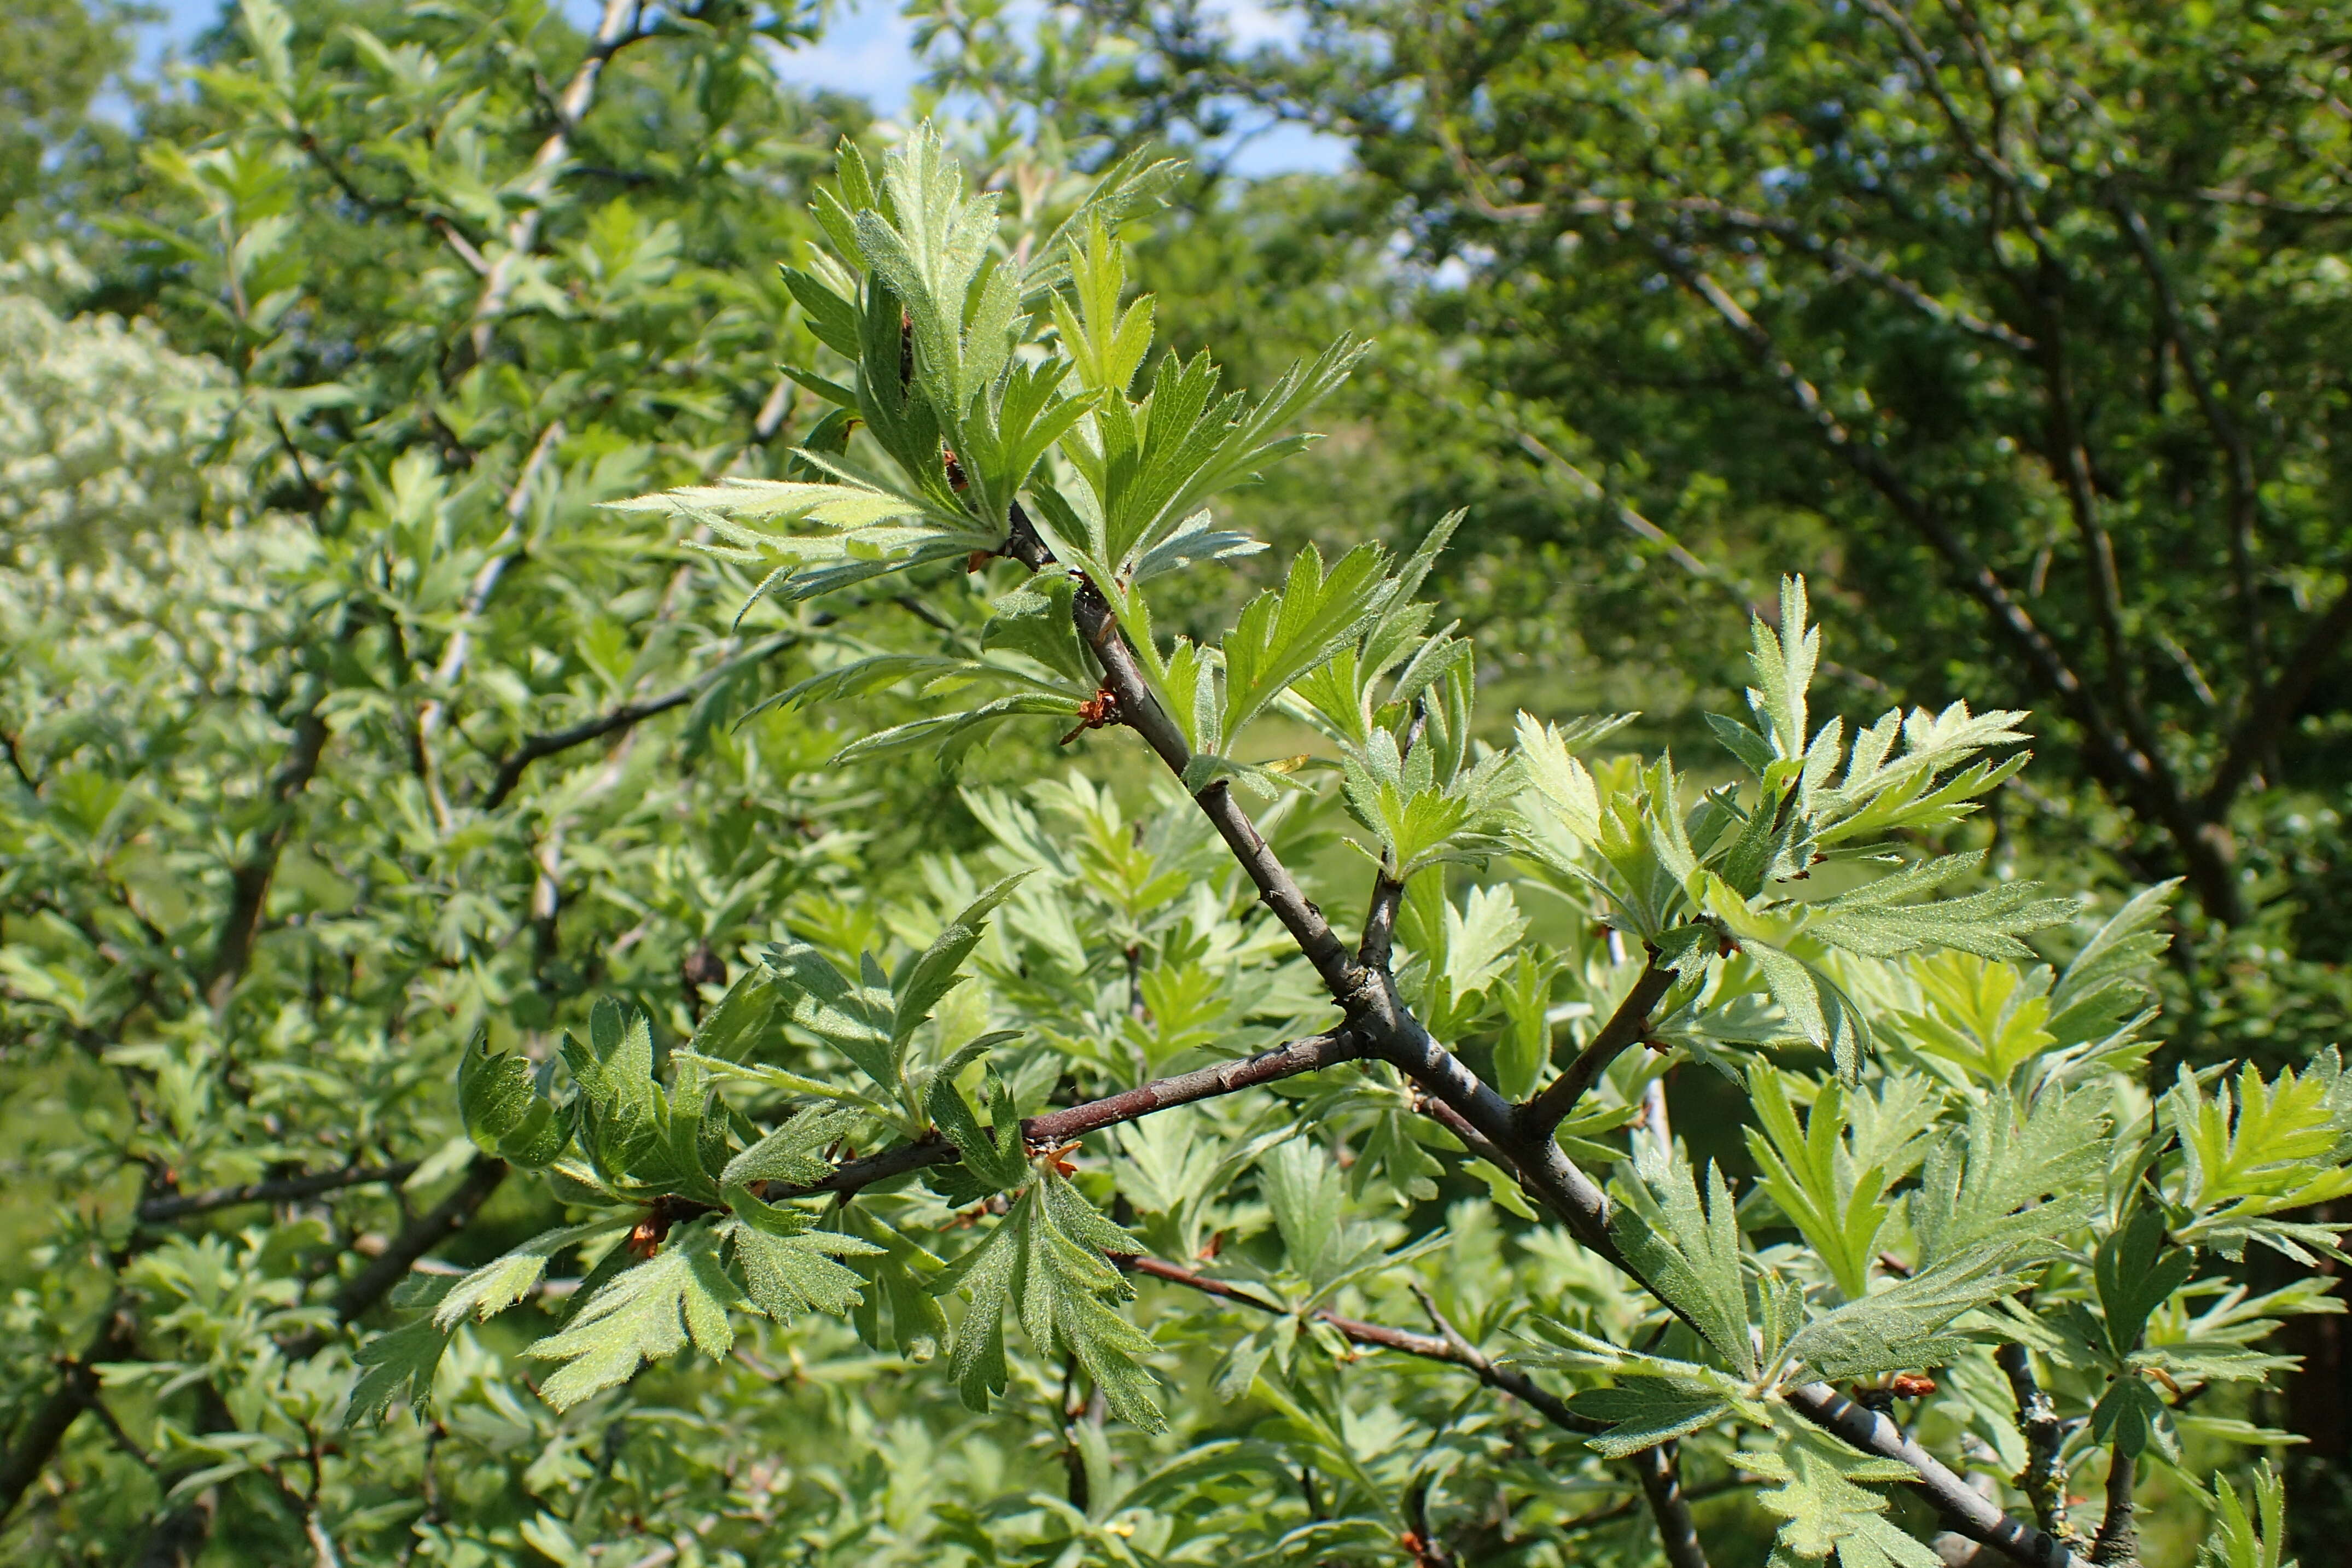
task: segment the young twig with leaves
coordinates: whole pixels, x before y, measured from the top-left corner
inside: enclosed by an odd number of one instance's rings
[[[844,1314],[872,1347],[944,1363],[967,1406],[1034,1398],[1073,1467],[1066,1560],[1150,1562],[1217,1525],[1176,1517],[1271,1451],[1202,1437],[1122,1490],[1080,1385],[1118,1421],[1158,1431],[1186,1344],[1218,1340],[1213,1396],[1270,1407],[1307,1469],[1295,1509],[1233,1526],[1223,1559],[1467,1562],[1466,1551],[1549,1550],[1509,1511],[1564,1484],[1640,1491],[1679,1568],[1706,1561],[1687,1498],[1729,1485],[1778,1525],[1774,1561],[1932,1568],[1938,1528],[2033,1568],[2132,1559],[2133,1487],[2195,1442],[2279,1443],[2207,1387],[2259,1384],[2284,1364],[2260,1344],[2284,1314],[2337,1310],[2316,1276],[2254,1295],[2239,1265],[2252,1244],[2305,1263],[2338,1253],[2311,1206],[2352,1190],[2352,1089],[2331,1055],[2302,1072],[2188,1074],[2156,1099],[2143,1092],[2158,888],[2076,941],[2073,903],[1979,875],[1979,853],[1935,852],[2026,758],[2022,713],[1893,711],[1853,733],[1808,713],[1819,642],[1799,579],[1755,633],[1749,717],[1714,719],[1728,765],[1586,758],[1624,721],[1520,718],[1507,747],[1481,738],[1473,646],[1414,597],[1455,518],[1401,560],[1364,544],[1328,562],[1311,544],[1216,637],[1165,631],[1166,588],[1264,548],[1215,524],[1206,504],[1304,443],[1290,428],[1359,356],[1344,342],[1258,398],[1223,391],[1207,357],[1152,356],[1152,301],[1128,296],[1119,222],[1151,201],[1169,167],[1128,160],[1054,233],[1016,241],[928,128],[872,171],[851,146],[814,210],[828,242],[785,277],[833,362],[789,371],[838,408],[799,453],[803,477],[677,489],[628,504],[701,530],[759,616],[898,573],[940,637],[935,652],[852,641],[776,705],[911,690],[918,716],[847,745],[840,766],[919,752],[953,760],[1003,724],[1147,748],[1165,772],[1149,789],[1070,781],[965,792],[994,850],[927,866],[928,910],[832,904],[753,959],[687,1040],[613,1002],[548,1061],[470,1051],[459,1093],[480,1147],[545,1179],[573,1220],[461,1279],[420,1274],[406,1293],[424,1314],[363,1350],[354,1414],[428,1399],[451,1335],[531,1296],[565,1255],[585,1267],[561,1326],[528,1346],[558,1407],[593,1398],[687,1346],[723,1357],[746,1320]],[[1576,1446],[1479,1448],[1457,1407],[1409,1444],[1351,1427],[1343,1365],[1380,1344],[1467,1370],[1577,1430]],[[1633,1127],[1648,1083],[1682,1061],[1727,1075],[1750,1103],[1750,1183]],[[1501,1209],[1532,1228],[1551,1281],[1517,1300],[1424,1260],[1493,1245]],[[2263,1471],[2255,1519],[2221,1482],[2216,1562],[2274,1561],[2279,1493]],[[1401,1281],[1426,1290],[1436,1338],[1338,1311]],[[1511,1478],[1483,1521],[1441,1506],[1482,1464]],[[1365,885],[1370,909],[1350,943],[1306,889]],[[1167,1285],[1191,1314],[1139,1312],[1135,1278]],[[1316,824],[1344,810],[1360,872]]]

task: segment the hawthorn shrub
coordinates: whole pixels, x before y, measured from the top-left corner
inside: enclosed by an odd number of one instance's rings
[[[2268,1080],[2248,1066],[2145,1084],[2164,886],[2085,929],[2076,903],[1981,874],[1981,851],[1940,849],[2025,762],[2023,713],[1895,710],[1852,732],[1807,710],[1820,641],[1798,578],[1754,632],[1749,715],[1711,719],[1727,757],[1702,772],[1598,751],[1626,719],[1518,716],[1507,746],[1483,738],[1473,643],[1416,596],[1455,518],[1402,559],[1367,543],[1329,560],[1307,547],[1216,636],[1168,632],[1154,612],[1215,598],[1181,586],[1263,549],[1216,524],[1208,504],[1306,443],[1291,428],[1360,353],[1344,341],[1256,398],[1223,390],[1208,357],[1152,356],[1153,302],[1129,294],[1118,226],[1168,181],[1168,165],[1123,162],[1044,243],[1006,246],[996,210],[926,127],[873,172],[850,144],[812,211],[824,239],[783,277],[831,359],[788,373],[836,408],[795,454],[798,476],[675,488],[624,505],[671,518],[744,587],[739,627],[895,574],[937,648],[828,642],[823,668],[760,705],[796,708],[893,689],[921,711],[841,749],[844,770],[955,760],[1009,724],[1118,751],[1111,787],[1080,773],[963,792],[991,847],[923,862],[920,898],[842,902],[753,954],[687,1037],[613,999],[547,1058],[469,1050],[458,1094],[482,1162],[541,1173],[567,1221],[475,1270],[416,1273],[395,1298],[416,1315],[363,1348],[352,1416],[430,1404],[449,1346],[579,1261],[554,1329],[523,1347],[553,1407],[620,1401],[640,1368],[689,1349],[723,1361],[754,1322],[837,1317],[870,1352],[793,1350],[801,1377],[880,1377],[892,1352],[974,1411],[1038,1410],[1068,1469],[1061,1496],[1012,1487],[950,1532],[975,1562],[1559,1561],[1576,1531],[1644,1505],[1654,1551],[1687,1568],[1762,1511],[1776,1563],[2133,1562],[2138,1488],[2195,1489],[2213,1512],[2206,1552],[2231,1568],[2276,1563],[2283,1500],[2272,1471],[2206,1482],[2229,1449],[2288,1441],[2254,1419],[2282,1318],[2339,1309],[2311,1264],[2340,1253],[2312,1206],[2352,1191],[2352,1091],[2333,1054]],[[1748,1108],[1741,1180],[1674,1135],[1662,1081],[1682,1062],[1724,1077]],[[2248,1249],[2267,1248],[2306,1270],[2258,1294]],[[1427,1324],[1351,1316],[1404,1289]],[[1361,896],[1351,937],[1322,906]]]

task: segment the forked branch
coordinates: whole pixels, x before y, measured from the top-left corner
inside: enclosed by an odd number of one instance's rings
[[[1524,1136],[1531,1142],[1547,1140],[1620,1054],[1646,1037],[1651,1028],[1651,1013],[1675,982],[1675,971],[1659,967],[1654,958],[1645,967],[1629,993],[1592,1040],[1557,1079],[1519,1109],[1519,1122]]]
[[[1603,1257],[1667,1306],[1672,1304],[1629,1263],[1609,1232],[1609,1198],[1548,1135],[1530,1140],[1519,1112],[1435,1039],[1400,998],[1391,977],[1357,962],[1220,779],[1192,796],[1346,1014],[1345,1033],[1361,1053],[1391,1063],[1507,1159],[1525,1187],[1554,1211],[1583,1245]],[[1952,1528],[2031,1568],[2063,1568],[2073,1561],[2062,1543],[2010,1518],[1893,1425],[1817,1384],[1785,1391],[1790,1406],[1861,1449],[1909,1466],[1930,1502]],[[1182,734],[1159,706],[1103,595],[1082,580],[1073,600],[1073,622],[1103,666],[1105,685],[1118,699],[1121,721],[1134,728],[1180,779],[1192,758]],[[1036,572],[1055,564],[1051,553],[1016,508],[1004,552]],[[1626,1042],[1638,1038],[1653,996],[1628,1018]]]

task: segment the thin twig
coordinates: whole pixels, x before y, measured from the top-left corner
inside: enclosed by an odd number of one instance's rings
[[[410,1161],[377,1167],[349,1167],[341,1170],[274,1179],[188,1194],[152,1198],[139,1205],[135,1216],[141,1223],[158,1224],[246,1204],[294,1201],[355,1186],[404,1182],[418,1167],[418,1162]]]
[[[1671,1568],[1709,1568],[1680,1476],[1676,1444],[1669,1441],[1639,1451],[1629,1458],[1660,1534],[1661,1543]]]
[[[1581,1416],[1516,1368],[1497,1364],[1461,1334],[1418,1281],[1408,1284],[1439,1333],[1435,1337],[1344,1316],[1326,1308],[1307,1314],[1360,1344],[1395,1351],[1464,1368],[1489,1386],[1520,1400],[1561,1429],[1585,1436],[1601,1429],[1607,1424]],[[1672,1456],[1659,1448],[1633,1456],[1631,1464],[1650,1502],[1672,1568],[1708,1568]],[[1248,1291],[1149,1257],[1117,1255],[1111,1260],[1122,1268],[1278,1316],[1286,1309]]]
[[[1084,1513],[1090,1507],[1091,1483],[1080,1441],[1079,1424],[1085,1416],[1087,1401],[1077,1396],[1078,1362],[1075,1353],[1066,1354],[1064,1375],[1059,1404],[1063,1421],[1063,1457],[1066,1469],[1067,1500],[1074,1508]]]
[[[446,716],[447,701],[469,661],[473,642],[473,625],[484,610],[509,566],[520,555],[528,532],[524,522],[537,478],[551,453],[566,435],[562,421],[555,420],[543,428],[508,491],[502,508],[507,520],[499,536],[492,541],[460,604],[460,618],[433,671],[433,694],[420,706],[415,729],[417,745],[438,819],[446,832],[448,810],[431,761],[431,744]]]
[[[1357,961],[1363,968],[1385,971],[1390,967],[1395,928],[1404,893],[1404,883],[1384,862],[1376,877],[1357,953]],[[1425,734],[1428,719],[1426,702],[1415,697],[1406,732],[1399,745],[1400,760],[1408,757]]]
[[[501,761],[479,808],[486,812],[497,810],[511,795],[531,763],[630,727],[690,703],[723,675],[747,664],[761,661],[798,642],[798,633],[784,633],[667,693],[637,702],[624,703],[602,714],[564,729],[529,737]]]
[[[454,253],[478,277],[487,277],[491,266],[471,241],[444,214],[421,212],[409,201],[379,199],[362,191],[337,160],[318,141],[314,132],[298,121],[293,128],[295,143],[353,204],[373,216],[418,217],[440,235]]]
[[[1308,899],[1232,793],[1228,780],[1220,779],[1193,793],[1193,799],[1257,888],[1262,901],[1281,923],[1342,1007],[1370,1001],[1375,989],[1318,907]],[[1105,598],[1092,583],[1082,581],[1073,599],[1073,622],[1104,668],[1106,684],[1118,698],[1121,722],[1134,728],[1180,779],[1192,759],[1182,732],[1159,705]],[[1054,563],[1052,554],[1016,506],[1004,551],[1035,572]]]
[[[1363,1058],[1361,1040],[1345,1030],[1290,1042],[1256,1055],[1150,1082],[1108,1097],[1024,1120],[1024,1138],[1034,1146],[1055,1146],[1174,1107],[1246,1090]],[[850,1195],[874,1184],[927,1167],[961,1162],[961,1154],[936,1132],[911,1142],[843,1165],[820,1181],[794,1188],[770,1187],[769,1201],[822,1194]]]
[[[1462,1367],[1490,1386],[1521,1400],[1562,1429],[1583,1435],[1601,1430],[1606,1424],[1579,1415],[1517,1369],[1496,1364],[1456,1336],[1431,1335],[1354,1318],[1320,1307],[1305,1315],[1335,1330],[1352,1343]],[[1154,1278],[1276,1316],[1286,1315],[1289,1309],[1247,1290],[1148,1256],[1112,1253],[1109,1260],[1123,1270]]]
[[[1566,1070],[1520,1110],[1520,1126],[1529,1140],[1547,1139],[1621,1053],[1648,1034],[1651,1012],[1676,981],[1675,971],[1659,967],[1654,956],[1612,1017]]]
[[[26,790],[37,796],[40,789],[40,781],[28,768],[23,758],[17,737],[13,733],[0,732],[0,750],[4,750],[11,768]]]
[[[1473,1126],[1448,1104],[1417,1088],[1411,1093],[1413,1110],[1435,1120],[1457,1139],[1474,1156],[1494,1165],[1507,1173],[1514,1170],[1514,1163],[1510,1155]]]
[[[225,1007],[247,967],[261,923],[270,882],[294,822],[294,802],[316,776],[331,731],[321,709],[323,687],[314,685],[292,721],[293,737],[287,753],[267,788],[268,817],[253,852],[231,869],[228,904],[203,983],[206,1000],[217,1011]]]
[[[1682,1484],[1675,1446],[1669,1441],[1635,1453],[1628,1459],[1640,1482],[1671,1568],[1709,1568]],[[1417,1280],[1408,1284],[1431,1321],[1466,1364],[1481,1370],[1482,1378],[1492,1365],[1446,1318],[1429,1291]]]

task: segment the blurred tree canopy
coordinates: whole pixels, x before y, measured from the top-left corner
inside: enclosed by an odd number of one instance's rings
[[[851,737],[929,711],[901,687],[737,721],[763,696],[858,653],[927,657],[981,635],[983,582],[737,612],[760,578],[666,517],[602,504],[668,486],[811,476],[794,446],[831,443],[815,322],[778,270],[818,235],[805,208],[843,136],[877,152],[902,136],[850,82],[798,91],[774,68],[828,23],[815,5],[257,0],[226,11],[172,84],[131,78],[132,8],[28,0],[0,40],[0,1155],[8,1160],[0,1543],[35,1562],[647,1562],[1143,1561],[1112,1508],[1188,1496],[1139,1448],[1116,1454],[1077,1383],[1031,1389],[1057,1424],[950,1414],[887,1329],[741,1352],[743,1375],[655,1374],[663,1399],[554,1413],[519,1395],[502,1324],[455,1343],[433,1421],[343,1433],[353,1345],[415,1262],[471,1267],[560,1221],[562,1207],[467,1140],[449,1085],[472,1034],[540,1056],[613,997],[687,1040],[761,942],[920,950],[965,890],[934,856],[1014,862],[1038,811],[1112,859],[1150,803],[1075,792],[1010,808],[990,791],[1057,767],[1051,736],[977,748],[960,775],[832,764]],[[2147,1085],[2240,1056],[2301,1069],[2345,1033],[2352,548],[2346,507],[2347,14],[2341,5],[1308,0],[1246,26],[1200,3],[910,5],[936,107],[1002,195],[1008,243],[1043,245],[1096,174],[1150,144],[1196,156],[1129,235],[1167,343],[1259,390],[1346,331],[1376,347],[1321,416],[1331,437],[1220,504],[1220,519],[1276,544],[1413,543],[1456,507],[1469,515],[1429,587],[1476,634],[1490,742],[1508,714],[1643,709],[1626,737],[1699,756],[1781,570],[1803,570],[1835,637],[1815,703],[1861,724],[1898,703],[2031,708],[2040,761],[1991,796],[1979,841],[2000,876],[2038,876],[2113,910],[2137,886],[2182,876]],[[1618,1472],[1538,1465],[1542,1439],[1489,1412],[1463,1427],[1462,1562],[1653,1561],[1658,1540]],[[1192,1438],[1276,1443],[1302,1530],[1348,1487],[1427,1498],[1405,1438],[1462,1401],[1436,1364],[1387,1370],[1370,1417],[1312,1397],[1247,1433],[1213,1415]],[[1614,1287],[1551,1229],[1493,1220],[1479,1178],[1367,1203],[1387,1247],[1449,1220],[1481,1275],[1453,1312],[1592,1301]],[[2311,1438],[2293,1474],[2311,1563],[2347,1504],[2352,1347],[2318,1307],[2276,1338],[2306,1370],[2212,1418]],[[1300,986],[1227,910],[1247,985],[1225,1011],[1156,989],[1143,1016],[1200,1011],[1197,1048],[1251,1049],[1301,1014]],[[1689,1071],[1673,1083],[1691,1143],[1746,1176],[1745,1096]],[[1246,177],[1227,154],[1268,122],[1344,142],[1346,172]],[[2149,1483],[2148,1561],[2187,1561],[2208,1512],[2169,1471]],[[1267,574],[1244,561],[1230,591],[1178,584],[1162,617],[1203,641]],[[1777,1527],[1727,1468],[1700,1515],[1756,1557]],[[1077,1515],[1003,1545],[989,1500],[1042,1484]],[[1301,809],[1271,830],[1294,859],[1339,861],[1335,822]],[[1436,1563],[1409,1508],[1364,1560]],[[1365,1176],[1420,1147],[1380,1121]],[[1422,1308],[1392,1281],[1363,1309],[1404,1322]],[[2191,1428],[2189,1475],[2235,1452]],[[1181,833],[1150,851],[1210,877]]]
[[[2040,839],[2106,848],[2126,877],[2184,873],[2210,921],[2306,956],[2285,990],[2201,998],[2231,1030],[2278,1031],[2281,1054],[2305,1052],[2341,1027],[2333,786],[2342,777],[2347,637],[2338,287],[2347,201],[2340,61],[2310,44],[2342,26],[2330,6],[2030,7],[1853,5],[1297,5],[1295,41],[1241,50],[1199,6],[1103,8],[1137,53],[1120,90],[1150,99],[1138,123],[1225,124],[1245,104],[1348,138],[1370,187],[1354,197],[1430,270],[1415,311],[1445,336],[1450,368],[1483,388],[1506,453],[1626,527],[1649,549],[1748,597],[1749,552],[1798,549],[1833,582],[1907,690],[1960,690],[1990,679],[2061,723],[2065,759],[2096,795],[2028,814]],[[1559,506],[1496,524],[1558,531]],[[2217,952],[2200,993],[2229,987]]]
[[[76,187],[75,178],[91,164],[122,158],[122,140],[118,128],[92,113],[93,103],[105,89],[131,88],[124,74],[131,58],[129,27],[149,14],[138,6],[111,4],[93,7],[79,0],[27,0],[12,10],[9,29],[0,42],[0,219],[13,219],[19,205],[47,205]],[[27,231],[11,221],[0,232],[14,244]]]

